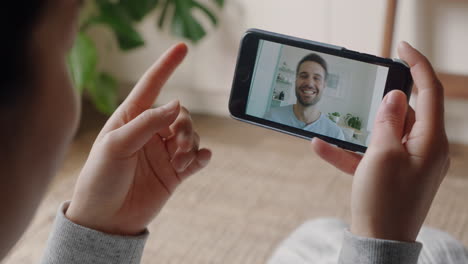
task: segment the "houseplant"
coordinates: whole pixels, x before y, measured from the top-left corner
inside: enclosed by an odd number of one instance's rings
[[[360,130],[362,126],[362,122],[360,118],[357,116],[351,115],[353,114],[348,113],[346,116],[346,123],[348,126],[357,130]]]
[[[163,28],[167,22],[170,22],[171,33],[195,44],[206,35],[206,31],[192,14],[192,10],[199,10],[210,20],[212,24],[217,25],[218,21],[212,10],[197,0],[91,0],[86,2],[80,17],[78,34],[68,59],[71,75],[75,85],[79,92],[88,94],[92,102],[101,113],[110,114],[115,110],[118,104],[117,90],[118,84],[115,78],[111,75],[98,69],[98,52],[95,44],[88,34],[89,29],[98,25],[107,27],[113,34],[121,50],[128,51],[143,46],[145,42],[142,36],[135,28],[147,15],[156,9],[160,9],[157,27]],[[220,8],[224,7],[224,0],[212,0]]]
[[[341,116],[339,112],[334,112],[332,113],[328,113],[328,116],[330,120],[338,124],[339,122],[340,116]]]

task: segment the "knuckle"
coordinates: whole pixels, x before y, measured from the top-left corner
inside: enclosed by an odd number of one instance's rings
[[[438,156],[444,156],[442,157],[448,156],[450,149],[450,148],[447,136],[445,135],[445,131],[437,131],[437,128],[434,128],[434,133],[431,134],[429,138],[429,143],[432,147],[432,151],[438,154]]]
[[[434,86],[434,91],[439,98],[443,98],[444,92],[444,88],[442,83],[435,75],[433,79],[431,84],[433,88]]]
[[[153,117],[154,116],[154,112],[151,110],[147,110],[145,111],[140,114],[140,118],[141,118],[146,121],[150,121]]]
[[[181,123],[187,126],[191,127],[192,123],[192,121],[190,117],[191,116],[185,115],[181,118]]]
[[[181,106],[181,112],[186,113],[184,114],[190,115],[190,111],[186,108],[187,107]]]
[[[108,145],[112,145],[116,140],[116,132],[114,131],[110,131],[103,136],[101,140],[101,144],[106,146]]]
[[[397,147],[390,147],[386,146],[388,147],[374,147],[371,149],[369,149],[369,152],[368,157],[372,157],[372,158],[376,164],[406,164],[408,160],[408,156],[404,149]]]
[[[161,110],[156,108],[157,109],[150,109],[146,110],[140,114],[139,118],[141,118],[144,123],[150,123],[157,119]]]
[[[120,138],[119,133],[118,133],[115,131],[111,131],[107,133],[106,133],[101,140],[100,143],[103,148],[104,151],[108,151],[110,153],[118,153],[122,144]]]
[[[377,124],[384,125],[388,125],[393,127],[402,123],[402,121],[401,117],[395,114],[391,113],[384,113],[376,119]]]
[[[444,89],[443,84],[440,80],[439,78],[435,77],[434,80],[434,85],[439,88],[443,90]]]
[[[176,125],[176,128],[185,134],[190,134],[192,130],[192,123],[190,119],[186,117],[184,117],[180,119]]]
[[[191,123],[192,121],[191,114],[188,109],[182,106],[181,107],[181,118]]]
[[[382,158],[388,161],[400,161],[405,160],[406,156],[401,150],[402,149],[394,148],[389,148],[391,149],[386,149],[382,154]]]
[[[426,143],[431,147],[428,147],[424,155],[425,157],[423,167],[432,168],[436,171],[441,170],[443,175],[446,173],[450,164],[449,147],[448,139],[444,136],[439,136],[437,137],[435,133]]]

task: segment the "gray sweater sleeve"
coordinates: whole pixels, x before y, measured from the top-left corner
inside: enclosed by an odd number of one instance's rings
[[[357,236],[346,230],[344,234],[344,239],[339,258],[339,264],[357,264],[355,263],[364,264],[417,264],[422,247],[422,244],[418,242],[411,243],[388,240],[367,238]]]
[[[109,263],[118,264],[136,264],[140,262],[146,240],[148,235],[147,231],[138,236],[120,236],[107,234],[81,226],[72,222],[65,217],[64,213],[68,207],[68,202],[61,205],[56,218],[53,229],[49,238],[45,252],[41,262],[43,264],[57,264],[62,263],[72,264],[76,263],[85,264],[105,264]]]

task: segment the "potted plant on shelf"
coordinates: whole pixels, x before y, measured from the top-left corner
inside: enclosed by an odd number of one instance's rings
[[[99,111],[106,114],[111,114],[116,108],[118,104],[118,84],[115,78],[111,75],[98,69],[98,54],[96,46],[92,38],[88,34],[89,29],[100,24],[109,28],[114,35],[120,49],[126,51],[135,49],[144,45],[146,41],[134,27],[150,13],[156,9],[161,9],[157,23],[158,28],[163,28],[166,22],[170,21],[171,33],[182,38],[195,43],[202,39],[206,34],[205,29],[192,14],[192,10],[200,10],[215,26],[219,22],[212,10],[196,0],[91,0],[86,2],[80,17],[79,30],[76,40],[68,58],[68,62],[72,78],[76,87],[80,93],[86,93]],[[224,6],[224,0],[212,0],[220,9]]]
[[[346,123],[349,127],[353,128],[358,131],[362,130],[361,129],[362,123],[361,119],[357,116],[351,115],[353,114],[348,113],[346,116]]]
[[[338,124],[340,120],[340,116],[341,116],[339,112],[334,112],[332,113],[328,113],[328,116],[330,120],[331,120],[337,124]]]

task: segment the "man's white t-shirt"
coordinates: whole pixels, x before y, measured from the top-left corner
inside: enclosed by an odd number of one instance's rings
[[[339,127],[331,120],[321,113],[319,118],[311,124],[307,124],[297,119],[294,113],[293,108],[293,104],[285,106],[271,108],[269,112],[265,114],[264,118],[268,120],[272,121],[293,127],[305,130],[319,134],[335,138],[342,140],[345,140],[344,134],[340,127]]]

